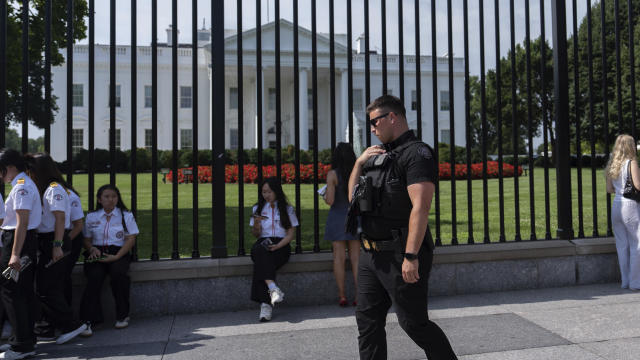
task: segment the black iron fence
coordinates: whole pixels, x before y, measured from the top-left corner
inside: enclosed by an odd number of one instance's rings
[[[44,150],[66,145],[66,173],[70,182],[86,170],[88,209],[93,209],[96,175],[96,100],[96,31],[109,32],[109,85],[126,76],[130,85],[130,114],[119,113],[120,94],[115,85],[108,86],[109,107],[108,146],[111,166],[108,181],[130,183],[130,205],[137,217],[150,218],[147,228],[148,243],[140,243],[137,254],[142,258],[201,256],[202,244],[210,245],[210,256],[245,255],[247,217],[258,188],[245,183],[246,152],[237,150],[237,182],[232,203],[227,203],[230,185],[225,185],[226,148],[257,148],[257,183],[262,181],[266,148],[273,147],[276,176],[282,177],[284,144],[292,146],[295,177],[290,189],[301,226],[297,228],[295,252],[322,250],[323,208],[316,193],[320,185],[320,141],[332,150],[340,140],[368,146],[375,142],[368,131],[363,107],[378,96],[395,90],[411,112],[417,135],[434,145],[442,179],[437,183],[430,223],[438,245],[611,235],[610,198],[603,186],[602,164],[616,135],[627,131],[637,139],[635,77],[637,49],[634,40],[640,14],[638,1],[541,1],[470,0],[426,1],[346,0],[266,2],[266,10],[274,13],[274,21],[264,19],[264,1],[208,2],[202,12],[202,1],[191,1],[191,44],[178,43],[178,14],[189,2],[170,0],[172,30],[168,44],[158,43],[158,0],[150,0],[151,13],[138,14],[138,5],[149,1],[130,0],[130,73],[117,72],[118,61],[123,61],[116,43],[116,5],[125,1],[110,0],[109,29],[96,27],[95,0],[39,1],[5,0],[0,7],[0,118],[21,125],[21,149],[28,151],[28,124],[31,120],[44,128]],[[150,18],[151,37],[150,145],[144,140],[151,156],[150,190],[140,184],[138,151],[130,151],[130,179],[116,173],[119,134],[130,134],[130,149],[141,147],[139,97],[138,18]],[[179,51],[191,48],[191,177],[200,179],[199,165],[211,166],[211,184],[190,183],[190,207],[180,203],[186,196],[179,183],[180,118]],[[87,138],[88,161],[82,167],[74,162],[74,73],[74,46],[86,33],[88,83]],[[52,86],[52,65],[62,49],[66,74],[66,103],[55,103]],[[170,186],[160,182],[160,130],[171,132]],[[313,148],[311,193],[301,182],[301,148]],[[52,123],[59,107],[66,116],[66,141],[52,138]],[[236,128],[233,140],[226,133],[232,96],[225,83],[234,80]],[[206,16],[212,25],[208,46],[199,44],[198,18]],[[160,113],[159,97],[171,87],[170,114]],[[159,70],[159,50],[171,52],[170,70]],[[208,116],[209,144],[199,144],[203,116]],[[236,12],[235,33],[228,35],[225,26],[232,9]],[[204,48],[209,76],[203,78],[197,74]],[[273,92],[263,95],[265,76],[274,76]],[[170,206],[159,207],[159,200],[171,186]],[[303,103],[306,83],[310,67],[310,103]],[[199,83],[210,80],[209,97],[199,93]],[[318,20],[329,21],[327,34],[318,32]],[[0,127],[0,146],[7,145],[6,127]],[[159,71],[169,72],[171,78],[160,86]],[[210,150],[210,161],[201,163],[199,153]],[[310,19],[310,29],[300,25],[301,13]],[[292,29],[293,38],[282,39],[282,28]],[[311,40],[310,49],[301,49],[300,38]],[[124,128],[117,125],[118,116],[129,116]],[[284,7],[293,14],[286,22],[280,12]],[[209,115],[198,110],[201,103],[209,103]],[[244,88],[250,77],[259,91]],[[199,207],[210,191],[211,206]],[[266,118],[273,102],[273,126]],[[274,37],[264,40],[263,35],[273,27]],[[355,78],[362,80],[364,89],[356,89]],[[318,41],[329,50],[319,54]],[[286,119],[285,101],[293,117]],[[440,45],[442,33],[446,35],[446,47]],[[495,154],[497,170],[489,165]],[[339,75],[342,83],[338,94],[336,80]],[[247,130],[258,135],[247,140]],[[336,32],[336,19],[341,29],[345,34]],[[364,61],[361,73],[354,67]],[[456,71],[464,80],[456,83]],[[461,47],[464,56],[454,56]],[[170,243],[170,252],[160,249]],[[446,56],[435,56],[446,48]]]

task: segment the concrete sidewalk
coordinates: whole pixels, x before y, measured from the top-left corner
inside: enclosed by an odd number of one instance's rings
[[[599,285],[490,293],[430,298],[430,317],[444,329],[460,359],[473,360],[578,359],[582,360],[603,359],[619,360],[640,358],[640,293],[621,289],[618,284]],[[133,319],[129,328],[117,331],[109,325],[95,331],[93,337],[87,339],[79,338],[66,345],[39,343],[37,358],[56,359],[260,359],[358,359],[357,334],[353,307],[341,309],[337,306],[289,307],[285,304],[276,307],[273,320],[268,323],[257,323],[258,310],[207,314],[169,316],[150,319]],[[399,328],[395,315],[391,313],[387,321],[389,359],[425,359],[425,355]]]

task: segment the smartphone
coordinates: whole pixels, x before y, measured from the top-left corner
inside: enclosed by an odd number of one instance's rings
[[[259,215],[255,214],[252,216],[256,219],[261,220],[268,220],[269,218],[270,217],[263,215]]]

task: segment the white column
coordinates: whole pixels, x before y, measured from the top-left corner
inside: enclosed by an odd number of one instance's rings
[[[308,115],[307,76],[307,72],[305,69],[301,69],[299,76],[299,93],[300,115],[300,150],[308,150],[309,141],[308,136]]]
[[[349,117],[348,108],[348,73],[346,70],[341,73],[340,90],[340,95],[341,103],[339,115],[340,123],[338,130],[337,139],[341,139],[341,141],[348,142],[348,121]]]

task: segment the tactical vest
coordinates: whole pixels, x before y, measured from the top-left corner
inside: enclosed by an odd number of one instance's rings
[[[412,207],[412,203],[408,194],[405,172],[399,168],[397,160],[402,152],[422,142],[418,140],[410,140],[389,152],[371,157],[363,166],[363,174],[371,179],[372,195],[372,202],[371,211],[362,212],[362,230],[369,237],[380,240],[392,238],[391,230],[407,228]]]

